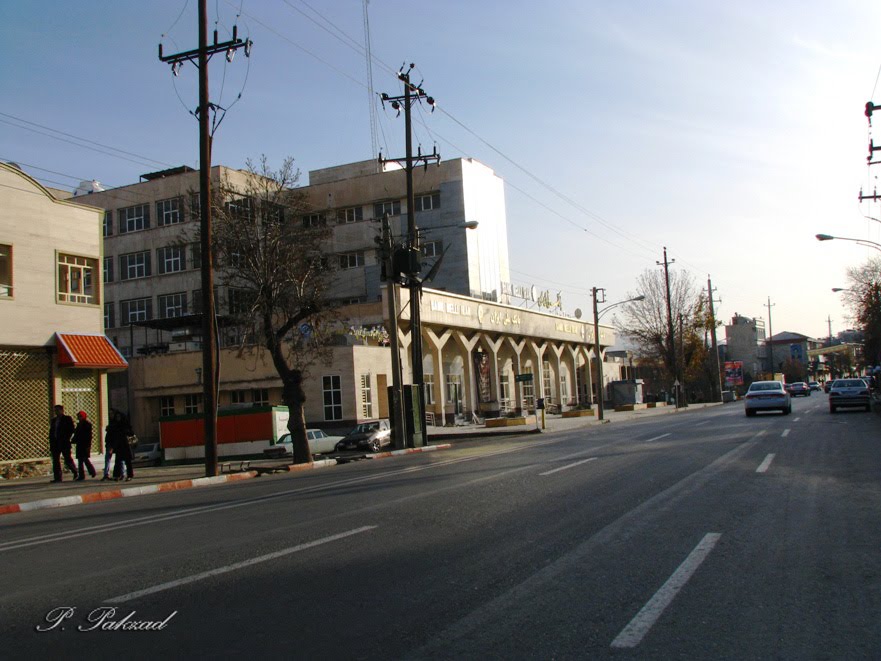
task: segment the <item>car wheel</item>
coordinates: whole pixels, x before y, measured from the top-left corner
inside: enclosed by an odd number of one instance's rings
[[[370,447],[371,451],[375,453],[379,452],[381,448],[380,444],[378,440],[374,440],[373,442],[372,440]]]
[[[782,410],[783,414],[784,415],[789,415],[791,412],[791,404],[790,406]]]

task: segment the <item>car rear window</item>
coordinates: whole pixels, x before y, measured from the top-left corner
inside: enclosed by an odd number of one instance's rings
[[[844,380],[838,380],[833,383],[833,387],[866,387],[866,383],[861,380],[857,379],[848,379]]]
[[[753,383],[748,390],[753,391],[778,391],[783,389],[781,384],[778,382],[771,383]]]

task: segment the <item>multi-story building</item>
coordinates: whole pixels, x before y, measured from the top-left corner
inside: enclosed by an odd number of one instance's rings
[[[592,325],[561,317],[561,300],[510,284],[503,181],[486,166],[471,159],[455,159],[414,173],[415,218],[426,267],[443,253],[443,263],[422,301],[425,388],[428,411],[438,422],[473,413],[491,415],[534,407],[537,396],[566,405],[591,399]],[[143,176],[140,183],[81,196],[76,200],[104,209],[105,324],[109,335],[132,360],[128,383],[120,382],[115,401],[127,400],[139,435],[154,437],[160,416],[201,413],[200,325],[187,317],[200,313],[200,256],[197,241],[197,172],[184,167]],[[326,225],[334,229],[325,249],[339,262],[332,295],[343,304],[351,324],[344,346],[335,347],[331,366],[315,368],[306,386],[306,417],[311,425],[340,431],[355,421],[388,416],[387,388],[392,382],[381,267],[376,244],[381,218],[388,213],[394,237],[407,236],[406,174],[396,165],[368,161],[312,171],[302,190],[306,201],[302,223]],[[221,406],[281,403],[281,383],[270,364],[258,356],[240,356],[221,335]],[[212,170],[212,187],[245,190],[248,173],[216,165]],[[408,300],[401,300],[401,338],[404,349],[410,347]],[[218,310],[222,315],[236,292],[217,291]],[[614,345],[614,331],[602,326],[600,339],[603,347]],[[509,305],[515,297],[529,298],[536,309],[526,310]],[[515,385],[514,374],[533,371],[536,381]],[[466,231],[463,223],[477,221],[477,229]]]
[[[70,195],[47,189],[13,165],[0,163],[0,312],[3,318],[0,334],[0,462],[43,458],[49,455],[48,433],[53,404],[62,404],[69,414],[83,409],[95,423],[93,450],[101,447],[101,430],[107,418],[107,370],[125,370],[126,362],[104,336],[103,316],[101,212],[60,198]]]
[[[765,343],[766,337],[764,320],[749,318],[735,313],[730,324],[725,325],[726,335],[726,361],[743,361],[743,369],[748,380],[753,378],[764,369],[767,351]]]

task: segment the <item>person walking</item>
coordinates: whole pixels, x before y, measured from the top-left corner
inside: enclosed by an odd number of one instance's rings
[[[131,433],[131,429],[127,419],[120,411],[112,410],[110,422],[107,427],[107,441],[111,446],[116,457],[114,467],[114,479],[119,482],[125,474],[125,480],[130,481],[134,476],[132,465],[132,453],[127,439]]]
[[[86,468],[92,478],[96,477],[96,471],[90,460],[92,437],[92,424],[88,421],[86,412],[81,410],[77,414],[78,422],[73,434],[73,439],[76,449],[76,457],[78,465],[78,475],[74,480],[81,481],[85,480],[85,470]]]
[[[63,457],[65,467],[76,476],[77,470],[71,455],[71,437],[74,432],[74,424],[71,417],[64,414],[63,405],[54,405],[55,416],[50,423],[49,438],[53,469],[53,478],[52,483],[61,483],[62,477],[61,461]]]

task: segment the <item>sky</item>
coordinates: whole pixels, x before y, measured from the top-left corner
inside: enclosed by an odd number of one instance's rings
[[[858,201],[858,191],[873,192],[880,169],[866,166],[871,130],[863,113],[866,101],[881,102],[878,78],[881,67],[881,4],[873,0],[740,1],[676,0],[599,2],[595,0],[371,0],[368,5],[374,93],[402,94],[396,73],[404,63],[417,65],[410,77],[438,101],[435,113],[421,107],[414,117],[414,143],[447,159],[473,156],[505,179],[512,281],[561,292],[566,312],[591,310],[590,287],[604,288],[607,304],[635,295],[638,275],[657,268],[665,246],[674,269],[687,270],[699,290],[712,278],[718,320],[727,322],[735,313],[767,320],[770,298],[773,332],[789,331],[820,338],[854,326],[833,287],[846,287],[846,270],[879,253],[850,241],[816,241],[816,233],[881,242],[879,204]],[[186,64],[176,78],[157,55],[160,41],[166,55],[197,47],[197,1],[106,2],[49,0],[0,4],[0,36],[6,46],[0,74],[0,160],[13,161],[46,185],[71,190],[82,180],[96,179],[108,188],[137,182],[141,174],[179,165],[198,167],[197,69]],[[214,137],[212,163],[238,167],[265,154],[272,165],[294,156],[306,183],[308,170],[375,158],[374,143],[388,156],[404,154],[404,120],[369,96],[362,0],[211,0],[209,25],[227,41],[233,25],[254,44],[249,59],[240,50],[231,64],[216,55],[209,66],[211,101],[228,110]],[[370,106],[375,107],[377,130],[371,131]]]

